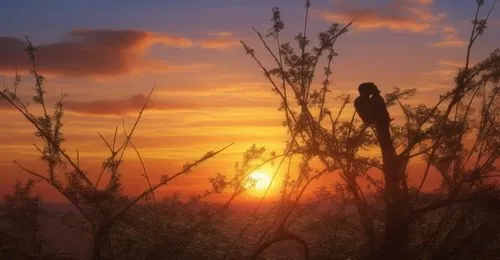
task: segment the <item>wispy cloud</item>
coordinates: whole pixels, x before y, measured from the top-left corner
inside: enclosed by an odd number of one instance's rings
[[[228,37],[232,36],[232,33],[230,32],[224,31],[221,31],[217,32],[212,32],[208,33],[208,35],[222,37]]]
[[[434,2],[427,0],[409,0],[405,1],[393,1],[386,5],[376,8],[358,8],[354,7],[347,2],[343,2],[337,5],[338,9],[345,10],[338,12],[330,12],[316,11],[322,19],[331,22],[345,22],[354,20],[354,28],[361,30],[368,30],[387,29],[393,31],[406,31],[418,33],[430,32],[435,33],[437,23],[447,15],[443,13],[436,12],[428,6]]]
[[[431,43],[430,46],[435,47],[441,48],[446,47],[462,47],[464,46],[468,43],[459,37],[458,32],[456,28],[451,26],[445,26],[441,28],[442,32],[442,38],[438,41]]]
[[[449,60],[438,60],[437,62],[440,66],[436,70],[425,73],[425,75],[427,75],[443,80],[447,81],[453,79],[456,75],[459,69],[463,67],[463,63],[459,61]]]
[[[441,77],[442,78],[450,78],[456,74],[457,72],[457,70],[455,69],[439,69],[441,70],[437,70],[430,72],[426,73],[426,75],[437,76]]]
[[[134,72],[139,73],[150,73],[161,74],[174,73],[195,72],[199,72],[213,67],[213,64],[205,63],[189,63],[185,64],[173,63],[168,63],[162,60],[153,60],[149,59],[140,61],[136,67],[134,68]]]
[[[167,46],[183,48],[192,46],[193,42],[187,38],[165,34],[159,34],[136,30],[72,30],[67,34],[67,38],[61,41],[47,44],[37,45],[36,56],[39,69],[44,73],[72,76],[95,76],[123,74],[133,70],[152,45],[159,44]],[[30,70],[30,64],[25,52],[26,44],[23,40],[12,37],[0,37],[0,72],[11,72],[17,67],[21,70]]]
[[[139,111],[145,103],[147,99],[147,96],[143,94],[138,94],[131,97],[123,99],[104,99],[89,101],[66,101],[64,106],[67,111],[71,111],[76,113],[100,115],[121,115],[129,113],[135,113]],[[150,100],[145,109],[160,110],[170,110],[191,108],[193,106],[187,105],[174,104],[157,100]]]
[[[463,67],[463,63],[457,61],[443,60],[438,60],[438,62],[441,66],[442,65],[450,67],[457,68]]]
[[[490,20],[492,21],[488,21],[488,24],[491,26],[499,27],[500,25],[500,20]]]
[[[433,3],[433,0],[417,0],[418,3],[422,5],[429,5]]]
[[[316,11],[323,20],[331,22],[346,22],[354,20],[353,28],[362,31],[386,29],[392,31],[403,31],[417,33],[426,33],[435,34],[441,38],[433,42],[429,43],[429,46],[441,48],[446,47],[462,47],[467,43],[461,39],[457,30],[454,26],[448,25],[445,20],[447,17],[446,13],[438,11],[434,6],[434,1],[430,0],[392,0],[388,4],[375,8],[356,8],[352,6],[352,2],[342,1],[337,3],[337,9],[344,10],[340,12],[332,12]]]
[[[419,21],[411,18],[393,14],[384,13],[374,9],[361,9],[359,10],[352,10],[341,13],[324,12],[321,16],[325,20],[331,22],[336,22],[340,21],[345,22],[354,20],[355,22],[353,26],[357,29],[361,30],[386,29],[396,31],[400,31],[423,32],[433,27],[433,25],[424,21]]]
[[[202,48],[211,49],[226,49],[235,47],[239,45],[239,40],[233,37],[232,33],[228,32],[217,32],[213,33],[209,33],[209,35],[214,36],[216,37],[214,38],[202,40],[199,43]]]

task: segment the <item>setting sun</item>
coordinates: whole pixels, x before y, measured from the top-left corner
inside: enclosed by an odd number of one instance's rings
[[[253,189],[257,191],[259,191],[267,189],[271,182],[271,177],[268,173],[261,171],[256,171],[252,173],[251,173],[249,177],[245,186],[247,188]]]

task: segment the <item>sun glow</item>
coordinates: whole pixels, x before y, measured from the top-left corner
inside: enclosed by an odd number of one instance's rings
[[[271,178],[269,174],[265,172],[261,171],[255,171],[249,175],[248,179],[246,183],[245,188],[250,189],[252,189],[256,191],[262,191],[266,189],[267,189],[271,182]]]

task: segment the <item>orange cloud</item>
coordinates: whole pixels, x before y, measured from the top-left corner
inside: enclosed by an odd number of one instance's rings
[[[457,72],[457,69],[440,69],[438,70],[437,70],[425,73],[425,74],[430,76],[435,77],[438,79],[447,81],[453,79]]]
[[[119,115],[136,112],[140,110],[146,101],[147,97],[143,94],[138,94],[129,98],[123,99],[104,99],[85,102],[81,101],[65,101],[65,110],[85,114],[108,115]],[[154,100],[150,100],[146,109],[163,110],[183,109],[193,107],[189,105],[172,104]]]
[[[400,4],[411,4],[428,5],[433,4],[434,1],[432,0],[392,0],[391,3]],[[348,3],[349,1],[349,0],[332,0],[333,3],[337,5],[344,5]],[[355,1],[351,1],[350,0],[351,3]]]
[[[324,20],[331,22],[336,22],[341,21],[345,22],[354,20],[354,27],[361,30],[386,29],[397,31],[408,31],[420,33],[431,29],[435,26],[428,21],[422,20],[415,16],[413,17],[403,15],[379,10],[366,8],[367,9],[352,10],[341,13],[336,13],[326,12],[321,15]]]
[[[464,66],[463,65],[462,63],[458,61],[446,60],[438,60],[437,63],[442,66],[439,69],[425,73],[425,75],[427,75],[443,80],[448,81],[454,78],[458,72],[458,68],[459,69]],[[436,89],[440,87],[432,87]]]
[[[419,4],[424,5],[429,5],[433,3],[433,0],[417,0]]]
[[[409,13],[418,20],[423,21],[429,22],[435,25],[436,24],[448,16],[444,13],[438,13],[428,8],[422,7],[412,7],[410,6],[406,8]]]
[[[446,60],[438,60],[438,63],[441,65],[457,68],[460,68],[464,66],[465,65],[461,62]]]
[[[221,31],[219,32],[215,32],[209,33],[209,35],[223,37],[227,37],[232,36],[232,33],[230,32],[225,31]]]
[[[438,23],[447,16],[446,13],[438,12],[432,8],[433,0],[393,0],[378,8],[359,8],[352,2],[343,1],[336,4],[336,10],[344,10],[339,12],[328,12],[318,11],[322,19],[331,22],[345,22],[354,21],[353,27],[359,30],[366,30],[387,29],[393,31],[406,31],[418,33],[437,33]]]
[[[73,30],[68,33],[68,38],[58,42],[40,45],[36,46],[36,56],[38,67],[42,73],[57,74],[71,76],[90,76],[115,75],[130,72],[139,63],[140,59],[152,45],[158,44],[182,48],[192,46],[192,41],[186,38],[135,30]],[[17,67],[21,70],[30,70],[30,62],[25,52],[26,44],[23,40],[12,37],[0,37],[0,72],[12,72]]]
[[[134,71],[140,73],[156,73],[160,74],[171,73],[196,72],[199,72],[213,67],[213,64],[204,63],[196,64],[198,63],[182,64],[169,64],[164,61],[160,60],[153,60],[150,59],[141,61]]]
[[[226,49],[234,47],[239,45],[239,40],[235,39],[232,37],[232,33],[228,32],[219,32],[215,33],[210,33],[210,35],[214,35],[217,37],[213,39],[209,39],[200,41],[201,48],[202,47],[208,49]]]
[[[436,42],[431,43],[430,46],[435,47],[441,48],[446,47],[462,47],[464,46],[468,43],[459,37],[457,32],[456,29],[450,29],[453,27],[443,27],[443,33],[442,39]]]
[[[318,11],[323,20],[331,22],[343,22],[354,21],[353,27],[362,30],[366,30],[387,29],[393,31],[406,31],[418,33],[430,33],[440,35],[440,39],[429,44],[429,46],[436,47],[462,47],[468,43],[460,38],[458,31],[455,27],[444,24],[443,21],[447,16],[445,13],[439,12],[432,8],[433,0],[399,0],[389,2],[389,4],[378,9],[372,9],[368,8],[362,9],[353,9],[344,3],[339,7],[343,8],[347,7],[347,11],[336,13]]]

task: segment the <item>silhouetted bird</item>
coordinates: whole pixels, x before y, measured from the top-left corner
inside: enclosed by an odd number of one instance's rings
[[[372,91],[373,91],[369,84],[370,83],[361,83],[358,88],[359,96],[355,99],[354,104],[356,111],[362,120],[364,124],[368,126],[375,122],[374,110],[374,105],[371,99]]]
[[[374,123],[373,108],[373,104],[370,98],[370,89],[365,85],[361,84],[358,88],[359,94],[359,96],[355,99],[354,104],[356,111],[362,120],[364,124],[368,126]]]
[[[380,95],[380,92],[375,84],[371,82],[366,82],[359,85],[358,89],[360,96],[354,100],[354,104],[356,111],[362,120],[364,124],[368,126],[374,123],[378,125],[384,126],[389,124],[390,120],[389,114],[386,108],[385,103],[383,99]]]

